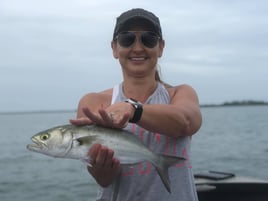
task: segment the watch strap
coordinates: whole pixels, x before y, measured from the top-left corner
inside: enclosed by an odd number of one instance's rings
[[[128,99],[124,102],[130,103],[132,105],[135,110],[133,117],[128,121],[131,123],[137,123],[141,118],[143,111],[143,107],[142,103],[134,99],[130,98],[131,99]]]

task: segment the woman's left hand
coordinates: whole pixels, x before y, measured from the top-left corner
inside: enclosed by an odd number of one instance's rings
[[[85,117],[70,120],[70,124],[71,123],[75,125],[90,125],[94,124],[105,127],[116,128],[122,128],[126,127],[128,122],[130,118],[131,108],[132,110],[131,105],[129,108],[129,104],[122,102],[124,103],[117,103],[110,106],[105,109],[103,108],[98,109],[98,113],[97,111],[96,113],[92,111],[87,107],[86,107],[82,109],[85,116]]]
[[[106,127],[119,128],[125,128],[129,120],[129,114],[122,111],[124,110],[120,109],[115,109],[118,107],[110,106],[109,107],[105,109],[101,108],[98,111],[98,113],[94,113],[88,108],[83,108],[83,111],[84,113],[94,124]]]

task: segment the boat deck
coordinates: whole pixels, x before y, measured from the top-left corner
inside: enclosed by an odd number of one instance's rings
[[[235,175],[231,173],[226,173],[220,172],[210,171],[205,173],[195,174],[195,182],[198,194],[199,201],[268,201],[268,181],[251,178],[241,177]]]

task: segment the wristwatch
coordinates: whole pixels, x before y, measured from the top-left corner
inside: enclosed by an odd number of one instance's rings
[[[134,107],[135,111],[133,116],[132,119],[129,120],[130,123],[137,123],[141,118],[143,110],[143,106],[142,103],[134,99],[130,98],[126,100],[124,101],[128,103],[129,103]]]

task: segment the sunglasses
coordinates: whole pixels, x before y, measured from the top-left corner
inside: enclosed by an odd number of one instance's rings
[[[119,33],[115,39],[116,39],[121,47],[128,48],[132,46],[135,42],[137,38],[138,36],[140,41],[145,47],[150,48],[154,48],[157,44],[160,38],[156,33],[148,31],[135,31],[133,32],[129,31],[125,31],[127,32],[123,32]],[[136,33],[142,33],[138,35]]]

